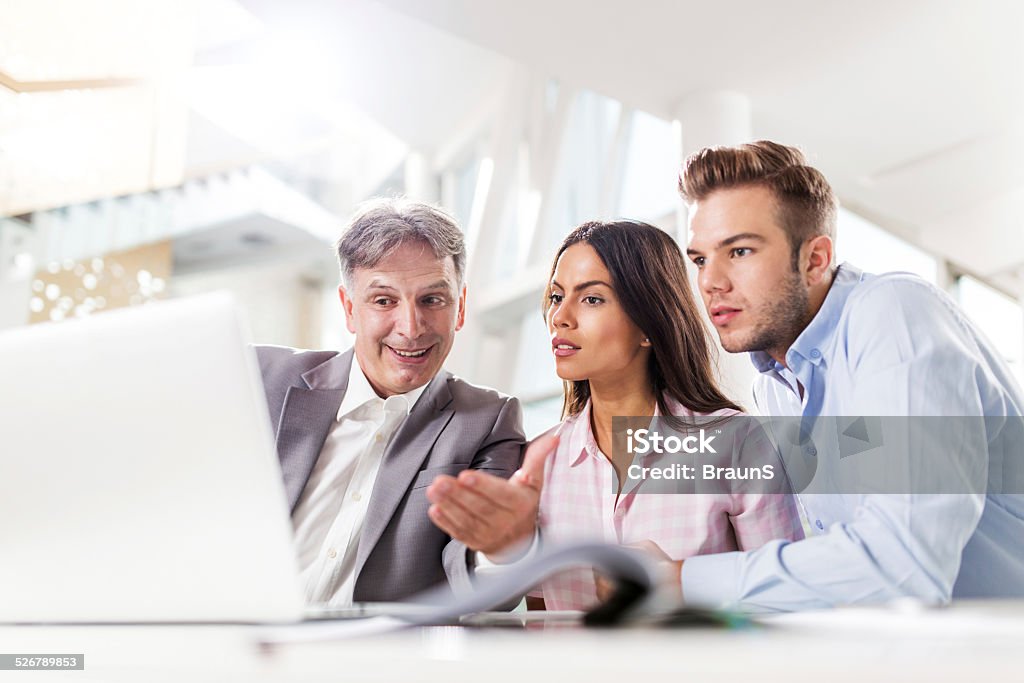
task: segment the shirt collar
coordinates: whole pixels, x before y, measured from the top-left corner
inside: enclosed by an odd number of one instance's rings
[[[793,366],[791,359],[796,355],[816,365],[821,363],[835,343],[835,333],[847,300],[854,287],[863,279],[864,273],[853,265],[843,262],[836,270],[833,281],[821,307],[812,320],[796,339],[787,352],[787,364]],[[761,374],[779,370],[781,366],[765,351],[754,351],[749,354],[752,363]]]
[[[569,467],[574,467],[583,461],[588,455],[593,456],[598,455],[599,451],[592,431],[590,418],[591,408],[591,403],[588,399],[583,409],[575,416],[571,417],[567,421],[571,426],[571,431],[568,442],[569,446],[569,453],[575,458]]]
[[[345,416],[365,405],[377,402],[387,411],[396,410],[408,415],[426,389],[427,384],[403,394],[398,394],[382,399],[376,394],[366,377],[358,361],[358,357],[353,352],[353,359],[350,367],[348,385],[336,418],[339,421]]]
[[[566,429],[570,430],[568,436],[568,442],[569,454],[575,457],[569,467],[574,467],[583,462],[586,457],[605,459],[598,446],[592,429],[590,416],[591,412],[591,400],[588,399],[582,411],[575,416],[567,419],[559,431],[560,438],[566,438],[564,434]],[[669,399],[673,414],[690,414],[691,411],[687,411],[674,401]],[[653,417],[661,417],[660,406],[656,402]]]

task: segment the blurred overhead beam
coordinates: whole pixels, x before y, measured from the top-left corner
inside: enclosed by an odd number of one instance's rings
[[[70,80],[62,81],[20,81],[0,70],[0,85],[16,93],[49,92],[56,92],[70,90],[84,90],[128,87],[143,84],[143,79],[131,79],[127,78],[115,79]]]

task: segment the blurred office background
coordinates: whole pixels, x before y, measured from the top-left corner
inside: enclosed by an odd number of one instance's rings
[[[336,293],[338,278],[331,245],[355,205],[370,196],[399,194],[440,203],[458,217],[469,243],[469,315],[447,365],[452,371],[522,397],[531,435],[557,420],[562,398],[538,304],[554,248],[571,228],[586,219],[623,216],[650,221],[686,242],[685,210],[675,190],[680,159],[698,147],[766,137],[801,146],[833,182],[843,205],[838,234],[838,256],[870,271],[911,270],[951,292],[1021,375],[1024,347],[1024,4],[1011,0],[700,2],[685,0],[476,2],[472,0],[5,0],[0,6],[0,328],[68,321],[114,308],[227,288],[247,307],[255,341],[307,347],[344,347],[349,343]],[[746,404],[752,371],[744,358],[722,356],[721,373],[734,398]]]

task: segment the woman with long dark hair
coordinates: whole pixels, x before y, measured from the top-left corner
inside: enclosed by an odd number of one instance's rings
[[[788,495],[751,493],[649,494],[620,488],[626,473],[610,457],[624,448],[613,448],[612,418],[616,416],[676,416],[680,419],[737,415],[740,409],[719,390],[715,377],[710,338],[702,322],[686,276],[683,255],[674,240],[662,230],[639,221],[585,222],[566,237],[555,256],[543,303],[558,375],[565,381],[563,420],[558,427],[559,446],[547,463],[540,503],[540,524],[545,544],[589,538],[624,544],[646,544],[672,560],[683,560],[691,555],[757,548],[773,538],[801,538],[802,532],[793,499]],[[546,609],[585,609],[598,601],[593,573],[579,569],[556,576],[542,586]]]
[[[567,235],[555,257],[544,296],[543,308],[559,377],[564,380],[563,421],[533,442],[519,471],[509,482],[477,473],[438,478],[428,491],[432,521],[476,551],[478,567],[496,556],[505,561],[515,559],[534,532],[537,511],[544,545],[584,540],[643,546],[676,565],[692,555],[754,549],[773,539],[803,537],[792,495],[735,489],[708,493],[690,492],[646,494],[641,483],[625,486],[628,460],[616,462],[613,456],[626,451],[613,432],[612,418],[628,416],[659,418],[671,425],[694,425],[703,420],[727,421],[741,410],[719,390],[714,374],[710,337],[702,322],[687,279],[683,255],[672,237],[652,225],[634,221],[586,222]],[[541,586],[546,609],[587,609],[600,601],[593,571],[582,569],[558,574]],[[679,591],[679,572],[671,580]]]

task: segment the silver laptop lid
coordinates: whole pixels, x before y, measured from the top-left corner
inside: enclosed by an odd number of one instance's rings
[[[213,294],[102,314],[87,319],[28,327],[0,334],[0,604],[1,622],[291,621],[301,618],[303,605],[291,537],[291,526],[260,378],[237,307],[229,294]]]

